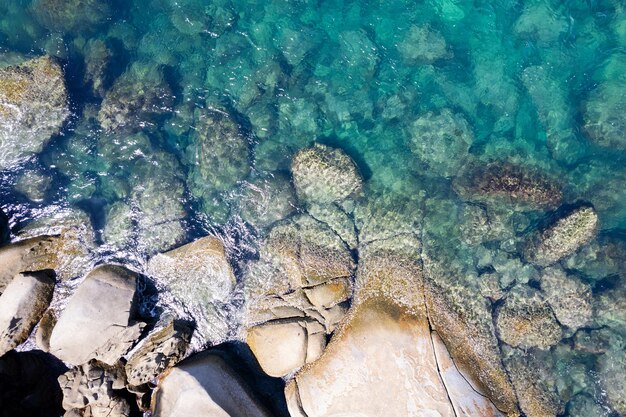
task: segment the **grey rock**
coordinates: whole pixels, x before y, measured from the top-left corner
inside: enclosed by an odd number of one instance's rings
[[[45,352],[48,352],[50,347],[50,338],[54,327],[57,321],[57,317],[55,312],[53,309],[49,308],[43,315],[40,320],[36,331],[35,337],[35,341],[38,348]]]
[[[25,341],[48,307],[52,298],[55,282],[53,270],[36,272],[29,272],[16,275],[6,288],[0,297],[0,357]]]
[[[518,285],[511,290],[502,304],[497,307],[495,314],[495,321],[498,337],[504,342],[515,347],[538,347],[542,349],[546,349],[555,344],[561,339],[562,335],[561,327],[556,320],[554,314],[547,301],[539,291],[525,285]]]
[[[136,278],[134,273],[122,267],[111,265],[103,265],[92,270],[85,278],[69,301],[53,330],[50,341],[50,352],[61,359],[72,364],[83,364],[92,359],[98,359],[113,364],[129,350],[141,333],[143,323],[134,321],[133,300],[136,290]]]
[[[362,179],[355,164],[349,156],[341,150],[316,143],[313,147],[302,149],[294,157],[291,164],[291,172],[298,197],[304,203],[330,204],[335,202],[339,203],[351,196],[360,192],[362,188]]]
[[[165,371],[176,364],[184,355],[191,337],[192,329],[180,322],[172,320],[164,326],[156,329],[140,342],[137,347],[130,353],[125,368],[129,386],[137,386],[148,383],[154,380]]]
[[[152,408],[152,416],[157,417],[194,417],[200,415],[227,417],[269,417],[269,415],[250,392],[241,379],[218,355],[203,353],[190,358],[172,369],[165,377],[161,379],[153,397]]]
[[[545,295],[546,300],[551,307],[556,317],[561,324],[569,327],[575,330],[590,324],[593,317],[593,311],[591,287],[575,277],[567,274],[562,269],[555,267],[551,267],[544,270],[541,277],[541,288]]]
[[[0,248],[0,293],[4,291],[9,284],[17,274],[23,271],[35,271],[47,269],[55,269],[58,265],[58,260],[55,246],[58,238],[51,236],[42,236],[36,238],[28,239],[11,244]]]
[[[541,266],[548,266],[571,254],[588,242],[596,235],[598,224],[598,217],[595,211],[592,207],[581,207],[554,222],[545,229],[534,234],[528,241],[524,250],[524,254],[527,260]]]
[[[293,186],[288,178],[284,175],[280,173],[273,173],[265,177],[257,178],[243,184],[239,198],[239,212],[242,218],[256,227],[261,229],[265,228],[278,221],[286,218],[291,214],[295,212],[297,207],[297,200]]]
[[[0,170],[21,162],[34,153],[38,153],[52,136],[58,133],[69,115],[68,101],[62,68],[52,58],[45,56],[21,64],[0,69]]]

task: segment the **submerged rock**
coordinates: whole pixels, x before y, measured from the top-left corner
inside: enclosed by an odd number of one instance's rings
[[[53,271],[46,271],[21,273],[15,276],[0,296],[0,356],[24,342],[27,338],[48,307],[52,297],[55,283]]]
[[[575,330],[590,324],[593,317],[592,295],[590,286],[574,276],[569,275],[561,269],[556,267],[551,267],[544,270],[541,277],[541,288],[545,295],[548,303],[551,307],[556,317],[561,324],[569,327]]]
[[[541,266],[548,266],[571,254],[588,242],[594,237],[597,231],[598,221],[598,217],[595,211],[592,207],[581,207],[558,219],[545,229],[535,234],[528,242],[524,251],[525,258],[532,262]]]
[[[143,67],[143,63],[135,63],[115,81],[113,85],[104,98],[98,116],[101,127],[106,131],[112,131],[120,129],[127,131],[136,131],[151,125],[159,118],[170,111],[174,100],[171,88],[165,79],[162,70],[157,67]]]
[[[626,414],[626,398],[623,393],[626,392],[626,382],[624,376],[626,373],[626,358],[623,349],[612,349],[598,359],[598,378],[608,398],[610,405],[619,415]]]
[[[560,203],[562,196],[560,188],[557,182],[538,172],[516,165],[505,162],[493,162],[486,165],[482,164],[471,164],[465,168],[463,173],[456,178],[453,184],[455,191],[462,197],[468,200],[510,204],[517,207],[526,208],[554,208]]]
[[[45,56],[27,61],[25,63],[0,69],[0,169],[4,169],[22,161],[31,155],[39,152],[52,136],[59,133],[65,121],[70,114],[63,72],[59,64],[50,57]]]
[[[43,174],[33,170],[29,170],[22,173],[18,178],[16,184],[15,189],[23,194],[32,201],[37,202],[42,202],[51,184],[51,178]]]
[[[539,291],[524,285],[519,285],[510,291],[504,302],[496,308],[495,318],[496,328],[500,339],[511,346],[524,348],[537,347],[544,349],[556,344],[562,337],[561,329],[548,303]]]
[[[52,332],[50,343],[50,353],[69,363],[77,365],[86,363],[89,359],[96,359],[107,364],[112,365],[130,349],[140,335],[144,323],[135,321],[133,301],[136,290],[136,278],[134,273],[122,267],[113,265],[102,265],[91,271],[85,278],[67,304]]]
[[[410,27],[403,41],[398,44],[398,50],[404,59],[413,64],[417,63],[424,64],[428,64],[440,59],[449,59],[454,55],[447,50],[445,39],[440,33],[427,25],[423,26],[414,26]]]
[[[189,313],[196,322],[197,327],[193,338],[199,338],[201,346],[207,343],[215,344],[224,341],[231,329],[224,310],[231,300],[236,282],[235,276],[226,254],[223,242],[214,236],[207,236],[175,249],[155,256],[148,261],[147,273],[155,279],[157,286],[165,292],[170,293],[174,298],[170,304],[164,307],[168,309],[180,310],[182,316]]]
[[[291,214],[296,211],[297,205],[297,200],[293,186],[286,175],[278,173],[274,173],[267,177],[255,179],[244,183],[239,200],[239,212],[242,218],[256,227],[262,229],[278,221],[286,218]]]
[[[350,157],[341,150],[316,143],[313,147],[303,149],[294,156],[291,166],[292,175],[297,194],[300,200],[305,203],[315,203],[322,204],[339,203],[351,196],[357,194],[362,189],[362,179],[355,164]]]
[[[412,123],[409,129],[410,138],[409,146],[419,163],[420,171],[427,175],[436,175],[446,177],[453,177],[457,175],[459,170],[463,165],[467,157],[469,149],[474,139],[470,125],[462,115],[453,113],[450,109],[444,109],[437,113],[431,112],[423,114]]]
[[[625,82],[609,81],[601,84],[592,91],[584,105],[583,112],[584,128],[591,140],[601,146],[616,149],[626,149],[626,140],[624,137],[624,131],[626,131],[626,97],[624,93],[626,86]]]
[[[110,0],[35,0],[31,7],[37,20],[44,26],[53,31],[60,31],[75,32],[87,30],[92,30],[99,25],[105,22],[112,12]]]
[[[182,362],[161,378],[153,396],[152,407],[152,416],[157,417],[195,417],[201,415],[227,417],[269,417],[270,415],[261,405],[248,389],[242,380],[227,364],[221,357],[210,353],[202,353]]]

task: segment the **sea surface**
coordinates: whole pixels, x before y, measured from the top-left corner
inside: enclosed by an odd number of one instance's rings
[[[571,206],[591,203],[599,214],[599,233],[590,250],[564,261],[564,267],[601,297],[604,292],[626,287],[625,251],[600,259],[605,242],[623,249],[626,237],[626,4],[619,0],[512,1],[292,0],[127,0],[0,0],[0,66],[17,55],[55,55],[65,70],[73,114],[61,132],[30,160],[0,172],[0,205],[10,219],[14,235],[31,222],[68,209],[80,209],[89,215],[103,260],[133,259],[140,266],[145,257],[214,232],[224,237],[232,256],[242,262],[253,255],[267,225],[251,207],[263,202],[272,211],[272,187],[281,180],[289,181],[291,156],[316,142],[343,149],[354,159],[364,179],[368,195],[398,203],[402,217],[420,219],[426,244],[449,256],[456,271],[477,278],[485,273],[502,273],[510,281],[534,285],[540,272],[523,263],[515,245],[529,229]],[[476,240],[463,234],[468,205],[453,191],[454,178],[467,174],[464,168],[501,160],[554,179],[563,191],[563,204],[558,210],[536,209],[497,212],[510,227],[499,236]],[[547,378],[567,403],[566,414],[580,401],[609,417],[612,412],[597,368],[602,353],[577,352],[573,332],[542,359],[555,366]],[[626,320],[618,317],[609,329],[608,350],[615,351],[623,369]],[[114,93],[121,104],[141,98],[120,123],[98,114]]]

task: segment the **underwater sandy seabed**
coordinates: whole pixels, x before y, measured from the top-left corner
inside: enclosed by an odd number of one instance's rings
[[[460,285],[482,295],[495,310],[505,302],[539,297],[554,311],[558,336],[523,346],[526,360],[541,365],[538,373],[566,416],[626,416],[625,382],[626,304],[626,5],[620,1],[354,1],[197,1],[0,0],[0,69],[42,54],[56,57],[63,67],[72,112],[60,131],[38,153],[10,164],[0,153],[0,206],[8,217],[13,237],[27,227],[50,227],[67,213],[86,215],[97,239],[90,262],[123,261],[142,271],[148,257],[210,233],[221,236],[233,261],[240,286],[248,260],[257,258],[259,242],[275,222],[301,212],[325,216],[297,198],[292,188],[291,163],[296,152],[317,143],[344,150],[355,162],[363,179],[363,196],[380,204],[389,215],[379,220],[414,222],[420,229],[423,249]],[[597,233],[581,247],[550,265],[530,260],[523,250],[529,235],[580,207],[593,207],[598,216]],[[487,172],[494,180],[516,172],[546,182],[551,195],[520,205],[508,198],[485,198],[479,194],[491,185],[481,183]],[[237,333],[241,296],[223,303],[233,336]],[[565,285],[546,276],[562,278],[572,290],[572,300],[550,302]],[[354,207],[342,206],[342,212],[354,229]],[[11,145],[5,137],[0,152],[8,155]],[[500,336],[503,350],[510,348]]]

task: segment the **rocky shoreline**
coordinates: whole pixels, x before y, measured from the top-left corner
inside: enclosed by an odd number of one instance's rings
[[[189,415],[268,416],[276,412],[258,397],[258,388],[249,384],[213,346],[229,340],[246,343],[265,375],[285,380],[284,400],[291,416],[378,415],[509,416],[545,417],[561,415],[566,407],[593,407],[563,390],[541,357],[565,348],[561,339],[574,340],[570,355],[594,343],[611,320],[588,286],[571,275],[573,262],[597,240],[597,216],[591,205],[574,206],[519,236],[517,244],[521,251],[520,271],[530,268],[538,274],[525,283],[519,274],[510,282],[493,259],[480,276],[465,275],[432,240],[426,216],[422,219],[402,218],[396,205],[368,194],[355,163],[341,150],[319,144],[296,153],[291,163],[294,191],[302,210],[274,218],[259,243],[258,257],[235,269],[222,236],[208,236],[149,258],[141,271],[135,265],[93,264],[94,236],[88,221],[74,213],[64,223],[54,218],[58,233],[38,236],[35,224],[0,248],[0,380],[11,397],[2,395],[2,404],[14,403],[9,409],[41,416],[48,407],[64,408],[66,416],[131,416],[144,411],[160,417]],[[484,202],[505,200],[512,205],[553,204],[561,198],[557,187],[519,169],[502,168],[507,175],[493,180],[494,169],[479,171],[487,177],[474,184],[458,186],[466,200]],[[140,283],[152,282],[158,297],[171,296],[156,316],[147,317],[140,306],[145,290]],[[461,231],[469,242],[483,239],[495,222],[480,223],[481,209],[468,215],[471,226]],[[608,403],[619,413],[625,410],[618,387],[605,386]],[[228,312],[225,307],[236,294],[244,300],[239,310]],[[35,340],[37,351],[13,351],[30,338]],[[198,353],[197,345],[209,349]]]

